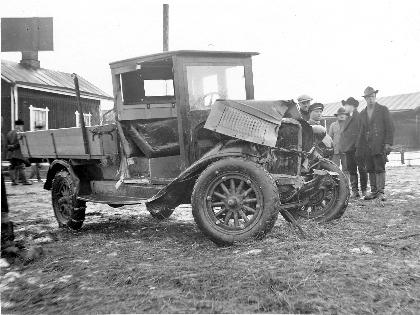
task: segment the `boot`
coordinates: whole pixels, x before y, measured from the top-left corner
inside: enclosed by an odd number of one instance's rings
[[[383,173],[377,173],[376,176],[377,189],[378,193],[378,198],[382,201],[386,201],[386,198],[384,190],[385,186],[385,172],[381,172]]]
[[[362,192],[362,196],[366,196],[367,194],[367,183],[368,179],[367,172],[365,171],[360,171],[359,169],[360,183],[360,188]]]
[[[360,196],[358,189],[358,176],[356,175],[350,175],[351,192],[351,198],[359,198]]]
[[[24,166],[20,165],[22,166],[17,167],[18,178],[20,179],[22,184],[25,185],[31,185],[33,184],[26,179],[25,170]]]
[[[364,200],[371,200],[377,198],[378,190],[377,192],[376,175],[375,173],[368,173],[370,185],[370,190],[371,190],[370,194],[367,194],[364,198]]]
[[[12,186],[18,185],[18,183],[16,179],[16,173],[15,168],[9,167],[9,176],[11,180],[12,184]]]

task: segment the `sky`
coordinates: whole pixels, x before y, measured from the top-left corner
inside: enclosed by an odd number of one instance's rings
[[[366,86],[370,85],[379,90],[379,97],[420,91],[420,1],[411,0],[353,1],[307,0],[281,1],[236,1],[232,0],[160,1],[125,0],[113,1],[73,1],[22,0],[18,1],[2,1],[0,17],[54,17],[54,51],[39,53],[41,67],[79,74],[112,95],[112,88],[109,62],[162,51],[162,3],[169,3],[169,50],[192,49],[205,50],[254,51],[261,53],[253,58],[255,99],[295,99],[301,94],[309,94],[316,101],[327,103],[346,99],[350,96],[361,97]],[[14,61],[22,59],[20,53],[2,53],[1,58]]]

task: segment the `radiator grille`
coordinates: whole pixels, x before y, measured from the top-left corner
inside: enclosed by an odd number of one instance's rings
[[[262,144],[268,144],[275,127],[273,124],[231,107],[225,107],[216,130],[219,132],[223,132],[231,136],[252,142]],[[274,136],[276,139],[276,135],[274,132]]]

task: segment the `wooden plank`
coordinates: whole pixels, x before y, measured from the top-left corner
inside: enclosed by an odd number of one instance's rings
[[[29,132],[25,132],[24,135],[20,141],[23,155],[29,158],[29,151],[30,153],[30,157],[36,158],[38,157],[42,158],[51,157],[57,158],[70,157],[88,157],[89,155],[85,153],[81,128],[74,127],[72,128],[66,128]],[[97,157],[103,156],[100,137],[93,137],[89,131],[88,134],[88,142],[91,149],[91,155]],[[88,131],[96,127],[92,127],[87,127]]]

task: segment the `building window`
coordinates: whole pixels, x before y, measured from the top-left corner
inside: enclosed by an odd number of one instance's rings
[[[31,105],[29,106],[30,114],[30,129],[31,131],[38,130],[48,130],[48,114],[49,110],[48,107],[44,108],[38,108]]]
[[[85,113],[83,114],[84,118],[85,126],[87,127],[91,126],[91,120],[92,114],[90,112],[87,114]],[[79,113],[77,110],[75,113],[76,125],[76,127],[80,127]]]

